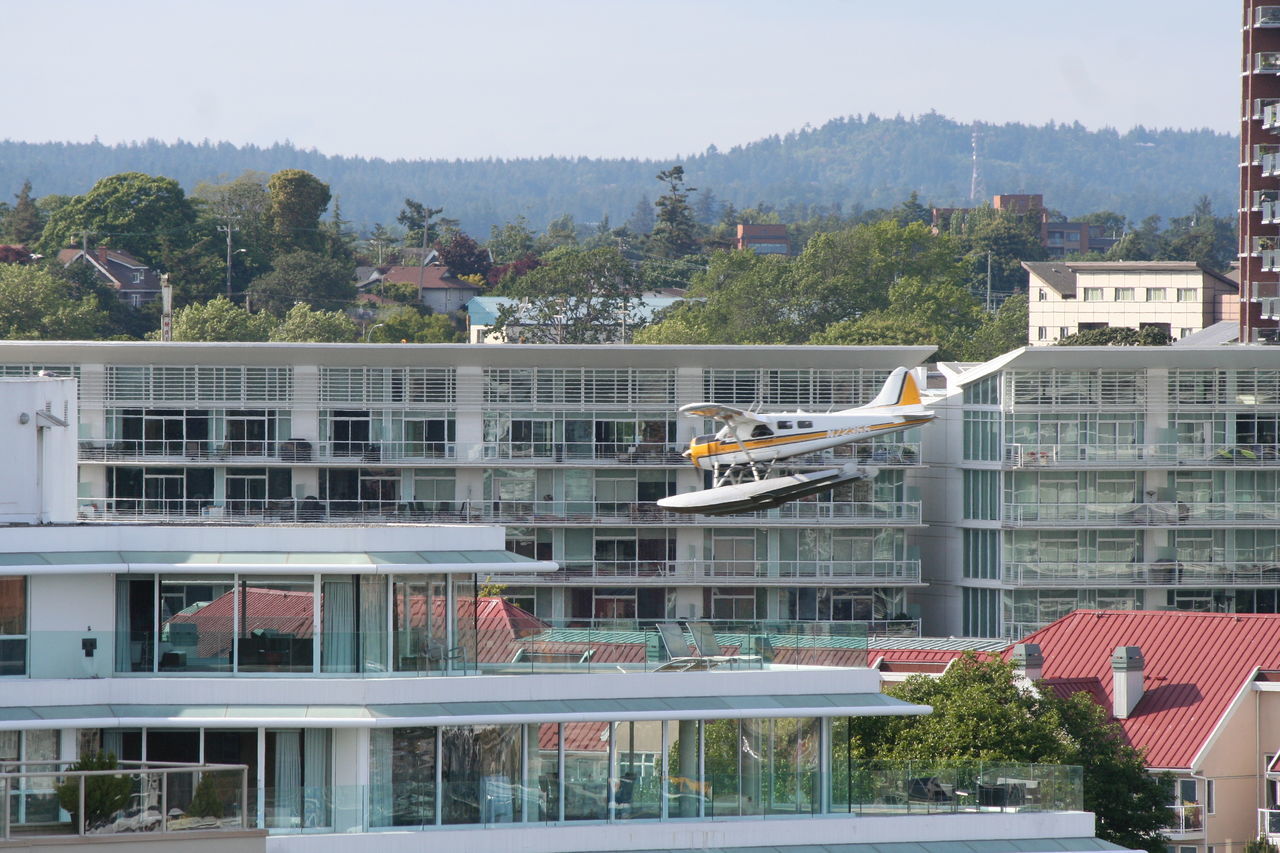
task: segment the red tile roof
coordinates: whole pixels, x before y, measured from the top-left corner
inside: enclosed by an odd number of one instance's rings
[[[1280,669],[1280,614],[1217,614],[1159,611],[1081,611],[1075,612],[1026,637],[1024,642],[1039,644],[1044,658],[1043,679],[1056,694],[1086,690],[1108,710],[1112,701],[1111,655],[1120,646],[1140,646],[1145,663],[1145,692],[1128,719],[1118,721],[1131,744],[1147,751],[1147,765],[1154,768],[1187,768],[1225,714],[1227,708],[1257,668]]]
[[[437,264],[431,264],[424,268],[419,266],[392,266],[382,276],[382,281],[397,283],[406,283],[418,286],[420,281],[422,289],[469,289],[478,291],[484,288],[452,276],[447,267]]]

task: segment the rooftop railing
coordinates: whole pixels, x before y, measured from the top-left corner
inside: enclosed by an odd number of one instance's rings
[[[157,498],[137,497],[80,497],[77,515],[84,521],[113,521],[184,522],[222,519],[252,523],[348,523],[357,522],[533,524],[563,526],[608,524],[649,526],[702,525],[801,525],[821,521],[841,523],[888,525],[916,525],[921,523],[920,501],[795,501],[770,510],[713,517],[669,512],[648,501],[593,502],[589,501],[411,501],[364,499],[227,499],[217,502],[210,498]]]
[[[244,765],[188,764],[120,761],[117,769],[79,770],[64,762],[37,762],[5,763],[0,769],[0,840],[46,836],[111,836],[146,832],[149,838],[167,834],[251,829],[256,823],[249,807],[248,767]]]
[[[851,560],[847,561],[709,560],[677,561],[673,560],[597,561],[557,559],[561,566],[559,572],[504,575],[504,580],[514,583],[561,584],[568,582],[581,583],[659,586],[747,580],[753,586],[772,584],[819,583],[850,584],[912,584],[920,582],[920,560]]]

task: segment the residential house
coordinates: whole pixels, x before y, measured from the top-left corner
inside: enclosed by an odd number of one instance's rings
[[[66,267],[78,262],[88,263],[94,270],[96,279],[114,288],[121,299],[136,307],[161,297],[161,276],[142,261],[123,251],[105,248],[97,248],[87,252],[80,249],[69,248],[58,251],[58,260]]]

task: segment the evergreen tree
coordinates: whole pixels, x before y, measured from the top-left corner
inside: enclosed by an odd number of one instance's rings
[[[676,258],[698,252],[698,225],[688,201],[689,194],[697,189],[684,186],[684,166],[677,165],[659,173],[656,178],[667,185],[667,192],[658,198],[654,205],[657,209],[656,219],[649,244],[651,252],[659,257]]]
[[[30,180],[25,180],[19,193],[15,197],[17,202],[7,212],[0,226],[0,240],[25,246],[34,245],[39,238],[44,226],[44,218],[31,193],[32,186]]]

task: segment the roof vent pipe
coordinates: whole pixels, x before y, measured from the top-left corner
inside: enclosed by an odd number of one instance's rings
[[[1140,647],[1135,646],[1117,647],[1111,658],[1111,665],[1113,676],[1113,715],[1117,718],[1126,720],[1144,695],[1144,660]]]

